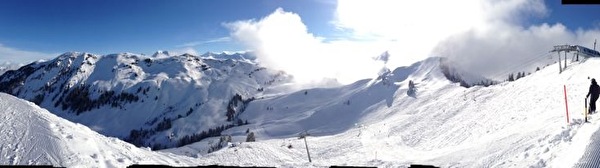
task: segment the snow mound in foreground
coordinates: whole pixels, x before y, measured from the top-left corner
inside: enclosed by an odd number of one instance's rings
[[[172,154],[151,151],[139,148],[115,138],[103,136],[80,124],[73,123],[56,116],[32,103],[25,101],[4,93],[0,93],[0,135],[0,159],[0,165],[47,165],[73,167],[88,166],[92,165],[100,167],[123,167],[133,164],[158,164],[181,165],[190,165],[192,162],[191,158]]]

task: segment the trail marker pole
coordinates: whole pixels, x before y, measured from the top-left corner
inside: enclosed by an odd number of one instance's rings
[[[565,104],[566,110],[566,116],[567,122],[569,125],[569,120],[568,109],[567,98],[566,85],[563,85],[564,87]]]

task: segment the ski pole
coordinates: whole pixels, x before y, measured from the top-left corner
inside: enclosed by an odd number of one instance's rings
[[[584,111],[585,109],[584,114],[585,118],[585,122],[588,122],[588,116],[587,118],[588,113],[587,106],[587,98],[586,96],[584,104],[585,108]]]

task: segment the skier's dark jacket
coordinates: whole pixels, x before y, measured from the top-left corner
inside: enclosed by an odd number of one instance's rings
[[[588,96],[592,95],[591,96],[593,101],[594,100],[598,99],[598,98],[600,94],[600,87],[595,80],[592,80],[592,84],[590,86],[589,91],[587,95]]]

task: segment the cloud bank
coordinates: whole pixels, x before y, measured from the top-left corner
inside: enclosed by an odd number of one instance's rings
[[[489,77],[501,80],[509,73],[514,73],[522,71],[529,72],[533,72],[536,67],[541,67],[558,60],[556,53],[549,53],[554,45],[571,44],[582,45],[593,49],[594,38],[600,37],[600,31],[596,30],[584,30],[570,31],[563,25],[558,23],[553,25],[545,24],[531,26],[526,28],[510,25],[496,27],[485,30],[474,30],[456,35],[440,43],[437,47],[436,52],[451,59],[460,66],[466,69],[474,72],[478,72]],[[567,58],[571,59],[572,55],[570,53]]]
[[[378,55],[384,50],[381,48],[375,51],[364,49],[370,47],[376,47],[376,44],[370,44],[357,42],[337,41],[324,42],[323,38],[315,36],[307,31],[306,27],[299,16],[295,13],[287,12],[280,8],[273,13],[259,20],[246,20],[233,22],[224,24],[231,32],[232,37],[254,51],[257,55],[257,59],[260,63],[273,68],[285,70],[288,73],[293,74],[297,82],[304,83],[316,82],[324,78],[336,78],[341,82],[348,83],[357,80],[356,76],[363,77],[376,74],[379,67],[383,65],[371,59],[372,56]]]
[[[600,37],[600,32],[598,29],[586,30],[580,29],[573,31],[566,27],[560,23],[545,23],[538,25],[533,25],[526,27],[520,25],[524,16],[532,15],[537,16],[546,16],[550,14],[542,1],[510,0],[505,1],[492,1],[483,3],[483,9],[488,11],[485,20],[485,24],[481,26],[476,26],[467,31],[455,34],[448,38],[441,41],[433,51],[434,55],[438,55],[448,57],[464,69],[474,72],[478,72],[486,76],[498,80],[504,80],[509,73],[514,73],[522,71],[528,72],[532,72],[538,67],[542,67],[557,60],[557,53],[549,53],[553,46],[565,44],[580,45],[593,48],[594,39]],[[569,60],[572,55],[568,55]]]
[[[0,63],[10,62],[14,63],[23,64],[27,64],[36,61],[46,59],[46,60],[51,59],[61,54],[56,53],[52,54],[38,52],[21,50],[5,46],[2,44],[0,44]]]
[[[171,56],[178,55],[189,54],[194,55],[198,55],[200,54],[197,50],[192,47],[185,47],[181,48],[177,48],[169,50],[169,52]]]
[[[392,68],[408,65],[431,56],[440,56],[449,58],[467,71],[478,72],[493,78],[512,73],[508,68],[514,68],[515,72],[535,68],[535,60],[544,58],[549,59],[545,54],[556,44],[578,44],[591,47],[594,38],[600,37],[598,29],[573,31],[559,23],[547,23],[539,25],[524,26],[528,19],[548,17],[552,13],[546,7],[543,0],[475,0],[435,1],[431,0],[411,1],[383,0],[360,1],[350,0],[338,0],[334,19],[330,22],[340,34],[347,34],[344,38],[328,39],[310,34],[299,15],[279,9],[267,16],[258,20],[243,20],[223,24],[229,29],[232,39],[243,44],[249,49],[255,51],[259,60],[262,64],[291,73],[301,82],[309,82],[325,78],[336,78],[343,83],[349,83],[361,79],[374,77],[384,65]],[[387,51],[388,55],[383,59],[373,59]]]
[[[231,41],[231,38],[229,37],[218,37],[220,38],[216,38],[202,41],[196,41],[190,42],[176,46],[179,47],[193,47],[205,44],[214,43],[227,42]]]
[[[351,32],[352,36],[355,38],[374,41],[387,44],[387,49],[391,55],[389,62],[391,67],[406,65],[423,59],[430,56],[430,52],[436,45],[440,41],[456,33],[466,31],[473,27],[483,25],[485,15],[482,6],[481,2],[469,0],[444,1],[430,0],[409,1],[387,0],[374,0],[366,1],[344,0],[339,0],[336,12],[336,18],[333,22],[339,29]]]

